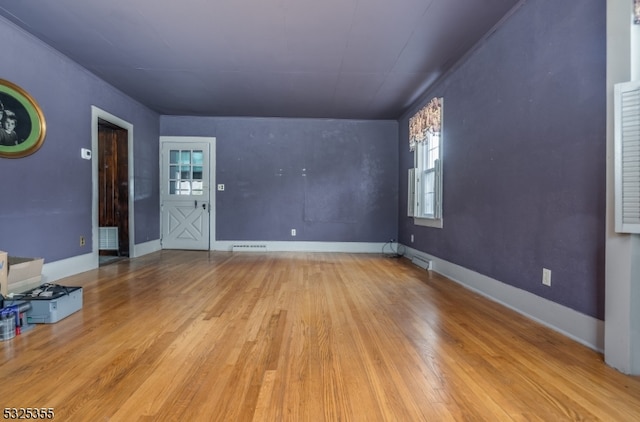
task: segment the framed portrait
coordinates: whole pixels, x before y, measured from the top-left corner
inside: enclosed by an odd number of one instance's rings
[[[18,158],[27,156],[37,151],[43,144],[46,132],[46,125],[43,113],[37,103],[28,93],[18,86],[8,81],[0,79],[0,157],[9,158]]]

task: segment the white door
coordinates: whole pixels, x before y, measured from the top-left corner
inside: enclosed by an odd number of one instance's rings
[[[210,167],[212,141],[194,141],[195,138],[187,138],[161,137],[161,203],[162,225],[162,249],[179,249],[208,250],[210,239],[211,171]]]

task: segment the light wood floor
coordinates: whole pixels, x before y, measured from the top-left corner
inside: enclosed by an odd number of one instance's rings
[[[456,420],[487,421],[519,420],[550,421],[579,420],[640,421],[640,378],[625,376],[606,366],[601,355],[449,281],[402,260],[377,255],[284,253],[243,253],[162,251],[136,259],[122,261],[60,281],[84,287],[84,309],[53,325],[39,325],[30,332],[0,344],[0,403],[2,407],[53,407],[58,421],[161,421],[433,421]]]

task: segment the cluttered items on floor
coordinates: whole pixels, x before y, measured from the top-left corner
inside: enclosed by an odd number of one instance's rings
[[[42,270],[44,259],[40,258],[25,258],[9,256],[7,252],[0,251],[0,341],[5,341],[32,329],[37,324],[49,324],[57,322],[80,310],[83,305],[83,291],[81,287],[67,286],[51,283],[42,284]]]
[[[26,314],[28,323],[55,323],[80,310],[83,304],[82,295],[83,292],[81,287],[73,286],[65,286],[49,283],[45,283],[38,287],[19,294],[13,294],[12,300],[17,301],[30,302],[31,308]]]
[[[0,310],[0,341],[8,340],[33,328],[35,324],[49,324],[57,322],[80,310],[83,305],[82,295],[83,291],[81,287],[73,286],[64,286],[56,284],[46,283],[23,293],[12,293],[2,300],[3,304]]]

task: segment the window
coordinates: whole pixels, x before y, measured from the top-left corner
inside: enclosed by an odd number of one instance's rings
[[[409,170],[409,192],[408,215],[414,218],[414,224],[442,228],[442,98],[434,98],[422,109],[410,119],[410,149],[414,151],[414,168]]]
[[[169,155],[169,195],[203,195],[203,150],[175,150],[171,149]]]

